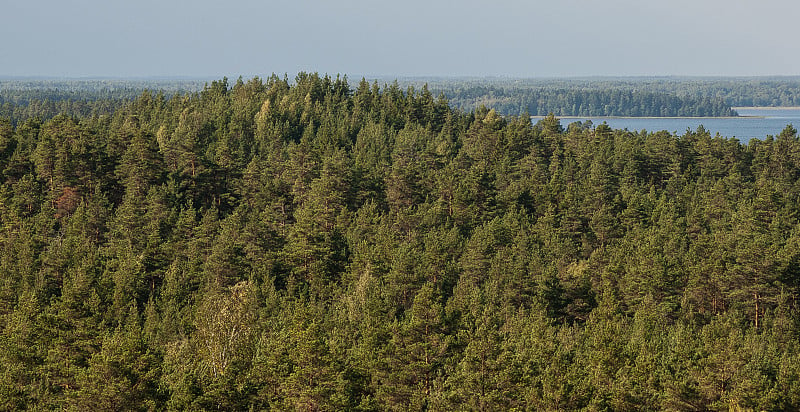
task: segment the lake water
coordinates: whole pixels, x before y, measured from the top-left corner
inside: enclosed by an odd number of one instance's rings
[[[699,118],[647,118],[625,117],[560,117],[561,123],[565,128],[572,122],[591,120],[595,126],[605,122],[613,129],[626,129],[632,131],[646,130],[652,132],[665,130],[680,135],[684,134],[687,129],[695,130],[701,125],[713,135],[718,134],[724,137],[734,137],[745,143],[753,138],[762,139],[769,135],[777,135],[790,123],[796,128],[800,128],[800,108],[773,108],[769,107],[745,108],[739,107],[734,109],[739,113],[739,117]],[[536,122],[544,117],[534,116],[532,121]]]

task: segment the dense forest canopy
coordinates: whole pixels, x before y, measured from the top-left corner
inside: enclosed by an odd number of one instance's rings
[[[533,125],[527,117],[504,117],[488,108],[460,112],[425,87],[404,89],[300,72],[293,82],[277,77],[214,81],[198,93],[142,93],[105,114],[40,116],[0,125],[0,408],[63,410],[718,410],[790,410],[800,408],[800,342],[797,303],[800,274],[800,139],[790,125],[778,136],[742,143],[697,130],[682,135],[589,128],[550,116]]]

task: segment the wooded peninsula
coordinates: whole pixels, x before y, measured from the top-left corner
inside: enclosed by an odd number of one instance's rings
[[[0,409],[7,410],[682,410],[795,410],[800,408],[800,141],[795,128],[744,144],[700,129],[680,134],[612,130],[606,125],[564,124],[553,114],[534,124],[525,113],[526,95],[511,108],[458,108],[436,87],[387,85],[300,72],[293,80],[277,77],[214,81],[197,91],[179,89],[142,92],[138,87],[82,96],[80,91],[4,90],[0,128]],[[575,99],[594,95],[633,102],[673,94],[645,81],[638,91],[575,92]],[[746,81],[712,97],[707,87],[683,99],[724,109],[746,101],[728,99],[735,90],[749,90]],[[541,98],[571,99],[553,86]]]

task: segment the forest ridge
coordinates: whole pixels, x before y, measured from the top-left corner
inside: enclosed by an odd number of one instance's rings
[[[534,125],[526,116],[502,116],[486,107],[463,112],[423,87],[405,89],[300,72],[293,82],[277,77],[212,83],[199,92],[143,93],[129,101],[96,100],[108,111],[0,120],[0,409],[135,410],[717,410],[729,409],[786,410],[800,409],[800,355],[797,302],[800,279],[800,141],[794,128],[745,144],[697,130],[681,135],[613,130],[605,124],[590,128],[549,116]]]

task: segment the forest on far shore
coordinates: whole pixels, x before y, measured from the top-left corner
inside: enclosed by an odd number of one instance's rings
[[[17,116],[0,121],[0,410],[592,410],[800,410],[800,140],[790,124],[780,134],[746,142],[714,136],[701,128],[683,133],[612,130],[606,125],[565,124],[553,115],[533,124],[527,116],[503,116],[494,109],[459,110],[425,85],[415,89],[301,72],[293,80],[277,77],[213,81],[199,91],[150,91],[73,101],[96,109],[59,113],[5,104]]]
[[[800,77],[602,77],[556,79],[464,78],[404,79],[404,84],[420,87],[427,83],[435,93],[444,93],[454,107],[469,111],[484,105],[506,115],[521,115],[527,113],[536,116],[544,116],[551,113],[561,116],[685,117],[716,117],[737,115],[733,107],[763,106],[767,107],[800,106]]]

